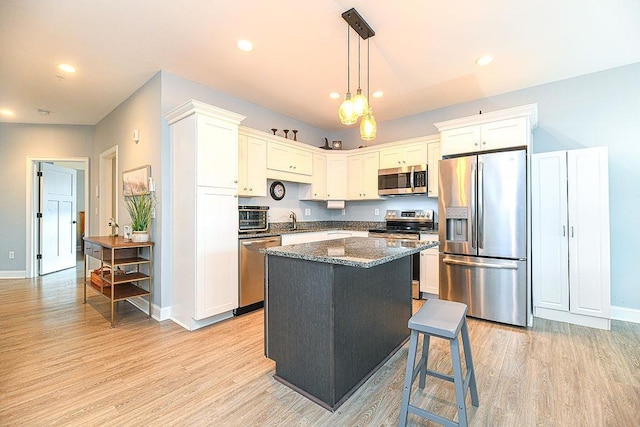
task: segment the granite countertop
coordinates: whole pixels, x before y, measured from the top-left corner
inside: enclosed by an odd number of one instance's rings
[[[260,237],[268,237],[277,236],[285,234],[296,234],[300,233],[339,230],[368,231],[370,229],[383,227],[385,222],[357,221],[310,221],[306,222],[298,222],[298,229],[292,230],[290,222],[280,223],[271,223],[268,230],[255,232],[239,233],[239,239],[244,239]]]
[[[427,241],[356,237],[306,243],[261,249],[262,252],[268,255],[285,257],[325,263],[338,264],[355,267],[368,268],[389,262],[439,245],[438,240]]]

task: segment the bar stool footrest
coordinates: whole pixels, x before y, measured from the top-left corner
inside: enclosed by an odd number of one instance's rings
[[[408,412],[413,414],[418,415],[424,418],[441,424],[445,426],[452,427],[459,427],[459,423],[456,423],[451,420],[417,407],[410,404],[408,407]]]

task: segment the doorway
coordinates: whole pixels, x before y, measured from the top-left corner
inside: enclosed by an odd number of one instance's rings
[[[26,200],[26,221],[27,225],[26,260],[26,276],[32,278],[41,273],[39,259],[41,244],[48,245],[50,250],[53,246],[47,239],[45,234],[41,236],[40,229],[40,220],[37,215],[41,210],[40,187],[40,178],[37,174],[40,170],[40,165],[44,163],[69,169],[76,170],[76,206],[73,212],[63,209],[61,212],[63,217],[71,217],[76,219],[74,238],[67,235],[66,239],[59,243],[66,247],[73,245],[74,252],[78,250],[79,242],[81,242],[81,236],[89,230],[88,216],[87,214],[83,229],[78,222],[79,212],[84,212],[88,206],[89,158],[82,158],[27,158],[26,177],[28,194]],[[56,268],[47,267],[51,271],[56,271]],[[72,267],[76,266],[75,259]],[[56,206],[55,202],[49,206]]]
[[[99,186],[96,191],[98,199],[99,208],[98,219],[98,234],[104,236],[110,235],[118,232],[114,224],[118,224],[118,208],[117,204],[118,196],[118,172],[119,168],[118,163],[118,146],[116,145],[106,150],[100,154],[99,179]]]

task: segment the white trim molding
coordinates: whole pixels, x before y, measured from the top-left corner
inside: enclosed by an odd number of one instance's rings
[[[611,319],[635,323],[640,323],[640,309],[631,308],[619,306],[610,306],[610,315]]]
[[[26,276],[26,271],[14,271],[7,270],[3,271],[0,271],[0,279],[24,279],[28,276]]]

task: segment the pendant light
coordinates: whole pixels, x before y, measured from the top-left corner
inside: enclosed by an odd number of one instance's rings
[[[344,101],[338,111],[341,123],[350,125],[356,123],[359,117],[363,117],[360,123],[360,135],[363,140],[371,140],[376,137],[377,125],[369,102],[370,86],[370,45],[369,38],[376,34],[373,30],[356,10],[353,8],[346,11],[342,14],[343,19],[348,23],[347,34],[347,62],[347,90]],[[352,99],[350,91],[350,30],[353,29],[361,38],[367,40],[367,93],[366,98],[362,93],[360,82],[361,73],[360,64],[361,55],[360,42],[360,38],[358,41],[358,87],[356,96]]]
[[[353,101],[351,97],[350,88],[350,28],[347,24],[347,91],[345,95],[345,99],[339,108],[338,113],[341,123],[345,125],[351,125],[357,123],[358,116],[355,111]]]
[[[363,95],[360,83],[361,69],[360,65],[361,51],[360,47],[361,43],[359,37],[358,42],[358,85],[357,94],[353,98],[354,110],[359,118],[365,114],[369,107],[367,98]]]
[[[373,115],[372,109],[369,103],[367,102],[368,106],[367,110],[363,116],[360,125],[360,134],[362,140],[372,140],[376,138],[377,130],[377,124]],[[370,90],[370,46],[369,39],[367,39],[367,100],[368,102]]]

